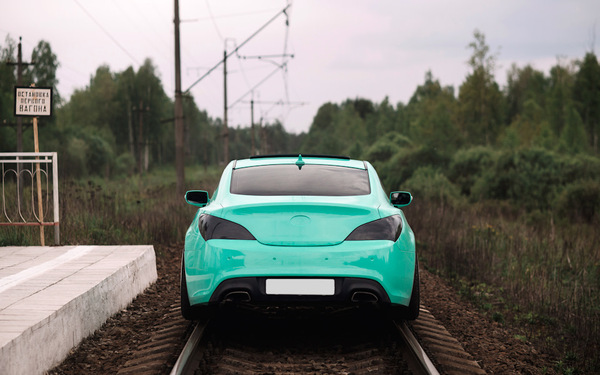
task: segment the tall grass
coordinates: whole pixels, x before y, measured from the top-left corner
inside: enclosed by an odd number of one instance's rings
[[[551,213],[543,214],[538,211],[527,213],[504,202],[493,202],[454,206],[424,201],[419,201],[408,207],[406,213],[419,241],[419,253],[427,266],[455,280],[459,289],[488,311],[491,318],[516,327],[521,330],[519,337],[530,340],[564,358],[577,367],[595,371],[600,370],[600,364],[597,354],[600,347],[600,233],[595,225],[564,220],[557,221]]]
[[[196,210],[185,203],[184,198],[176,194],[174,170],[166,169],[159,169],[150,174],[111,181],[101,179],[69,180],[60,182],[60,208],[60,241],[62,245],[86,244],[90,245],[143,244],[166,245],[182,240]],[[39,228],[0,227],[0,246],[16,246],[39,245]],[[186,172],[186,188],[191,189],[202,189],[211,191],[216,187],[221,170],[216,167],[206,170],[199,168],[189,168]],[[54,244],[53,231],[47,230],[46,244]]]

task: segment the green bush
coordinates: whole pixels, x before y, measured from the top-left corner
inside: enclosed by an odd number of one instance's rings
[[[436,148],[426,147],[420,147],[418,148],[402,149],[391,158],[381,169],[381,175],[385,177],[384,184],[386,189],[391,190],[396,190],[408,180],[418,168],[428,166],[434,166],[442,170],[446,168],[450,162],[449,157],[440,153]]]
[[[125,175],[130,176],[133,174],[135,167],[136,160],[129,152],[125,152],[117,157],[116,161],[115,159],[114,174],[117,176]]]
[[[454,155],[450,164],[448,175],[449,179],[460,188],[461,194],[468,196],[471,194],[471,190],[477,179],[480,178],[483,172],[489,170],[494,164],[498,153],[489,147],[478,146],[468,149],[460,150]]]
[[[101,136],[93,134],[88,134],[86,137],[86,142],[88,146],[87,161],[88,172],[93,175],[97,175],[101,176],[105,173],[105,169],[111,164],[114,157],[114,153],[109,143]]]
[[[84,140],[73,136],[68,142],[68,146],[66,152],[59,155],[59,160],[60,166],[59,171],[63,177],[81,177],[87,175],[86,155],[88,151],[88,145]]]
[[[398,132],[394,131],[385,134],[382,138],[386,139],[390,141],[394,144],[400,147],[412,147],[413,143],[411,139],[404,135]]]
[[[547,209],[555,198],[557,190],[561,183],[563,172],[561,168],[560,158],[554,153],[544,149],[534,148],[519,150],[515,152],[507,151],[501,154],[492,168],[488,169],[476,183],[472,190],[474,197],[481,198],[505,200],[507,199],[528,209]]]
[[[562,181],[565,185],[577,180],[600,180],[600,158],[587,155],[580,154],[575,156],[566,156],[561,158],[559,167],[562,172]]]
[[[364,158],[372,163],[381,162],[386,162],[390,160],[394,155],[400,151],[400,147],[391,140],[386,138],[381,138],[378,140],[366,150]]]
[[[452,206],[457,206],[461,201],[461,196],[458,188],[450,182],[446,176],[438,169],[431,166],[426,166],[418,169],[413,173],[412,177],[403,184],[402,188],[410,191],[417,200],[425,200],[439,204],[448,204]]]
[[[588,156],[577,156],[561,155],[545,149],[537,148],[515,150],[501,153],[492,167],[484,171],[471,190],[473,198],[508,200],[529,210],[539,209],[543,211],[549,209],[565,186],[576,181],[600,179],[600,159]]]
[[[556,201],[556,209],[559,215],[574,221],[583,221],[589,223],[600,222],[600,182],[587,180],[575,182],[566,186],[566,187],[559,196]]]

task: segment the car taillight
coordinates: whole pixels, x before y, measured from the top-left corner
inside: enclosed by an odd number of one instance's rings
[[[391,216],[366,223],[358,227],[345,239],[346,241],[367,240],[385,240],[396,241],[399,237],[402,231],[402,218],[398,215]]]
[[[199,218],[199,232],[206,241],[213,239],[223,239],[246,240],[255,240],[255,237],[245,228],[237,223],[214,216],[206,214],[202,214]]]

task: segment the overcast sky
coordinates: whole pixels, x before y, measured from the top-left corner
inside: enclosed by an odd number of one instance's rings
[[[467,60],[472,52],[467,47],[476,28],[483,33],[492,52],[498,54],[497,82],[504,87],[507,69],[514,63],[521,67],[529,63],[547,74],[558,59],[581,59],[587,51],[598,49],[600,6],[599,0],[555,0],[421,1],[383,0],[378,1],[322,0],[294,0],[285,15],[281,12],[289,3],[285,0],[180,0],[182,87],[184,91],[222,59],[224,49],[232,51],[277,14],[277,18],[228,59],[228,83],[229,125],[250,125],[250,101],[253,92],[255,103],[255,122],[280,120],[289,132],[307,131],[319,107],[326,102],[340,103],[349,98],[366,98],[378,103],[388,96],[390,103],[407,102],[428,71],[444,85],[453,85],[456,91],[468,73]],[[0,45],[4,47],[7,34],[16,41],[22,35],[24,60],[29,61],[33,48],[42,39],[49,42],[61,65],[58,71],[59,91],[66,99],[77,89],[85,88],[98,67],[105,64],[114,72],[121,72],[129,66],[139,67],[147,57],[153,60],[168,96],[174,97],[174,0],[0,0]],[[223,70],[222,65],[190,89],[199,108],[208,112],[211,117],[223,117]],[[255,56],[274,56],[259,59]]]

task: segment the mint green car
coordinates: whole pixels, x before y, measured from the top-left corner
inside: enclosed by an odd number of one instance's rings
[[[233,161],[225,168],[218,186],[212,197],[204,190],[187,191],[185,198],[188,203],[199,208],[186,234],[181,270],[181,311],[186,320],[210,316],[223,303],[262,305],[319,304],[344,306],[363,304],[379,305],[395,318],[413,320],[419,315],[419,280],[414,235],[400,207],[407,206],[412,200],[411,193],[398,191],[387,196],[371,163],[342,157],[301,155],[255,157]]]

